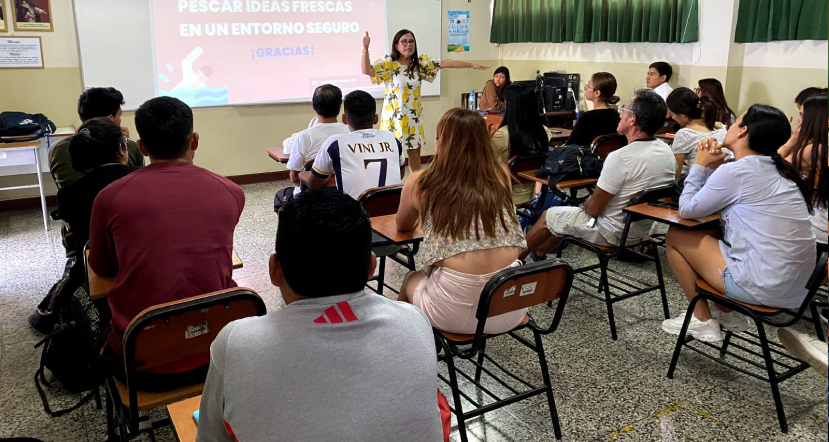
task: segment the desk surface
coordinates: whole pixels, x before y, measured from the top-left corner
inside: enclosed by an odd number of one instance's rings
[[[106,298],[115,280],[115,277],[101,277],[95,274],[92,268],[90,266],[87,270],[88,272],[90,299],[95,300]],[[243,263],[234,248],[232,251],[232,268],[235,270],[243,267]]]
[[[289,160],[289,154],[285,154],[283,147],[273,147],[267,150],[268,156],[274,160],[280,163],[287,163]]]
[[[646,203],[624,208],[623,211],[634,215],[638,218],[642,218],[654,220],[678,227],[690,229],[703,229],[716,227],[719,223],[719,216],[717,213],[709,215],[701,219],[685,219],[680,216],[678,210],[669,208],[653,206]],[[670,202],[670,198],[666,198],[660,201]]]
[[[193,413],[200,408],[201,395],[166,406],[167,410],[174,428],[177,437],[180,442],[195,442],[197,434],[197,425],[193,417]]]
[[[414,243],[422,240],[424,235],[419,224],[414,230],[407,232],[402,232],[397,229],[396,222],[396,214],[381,216],[370,218],[372,229],[380,235],[398,245],[402,245]]]
[[[588,179],[566,180],[561,181],[556,185],[560,189],[565,189],[587,187],[597,184],[599,178],[586,178]],[[540,178],[535,175],[540,170],[538,169],[516,173],[518,176],[542,184],[547,185],[549,181],[547,178]]]
[[[0,149],[4,149],[27,148],[38,148],[40,145],[40,140],[35,140],[31,141],[20,142],[8,143],[0,143]]]
[[[556,130],[562,133],[551,133],[550,143],[565,141],[571,136],[572,130],[567,128],[558,127],[554,127],[550,130]]]

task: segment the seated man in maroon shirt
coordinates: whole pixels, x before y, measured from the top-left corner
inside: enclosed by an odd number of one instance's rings
[[[104,357],[115,377],[123,377],[122,343],[124,330],[135,316],[148,307],[236,286],[232,278],[232,250],[234,230],[244,207],[245,196],[241,188],[227,179],[193,164],[194,155],[199,143],[199,134],[193,131],[193,111],[184,103],[172,97],[160,97],[145,102],[135,113],[135,123],[140,138],[138,146],[142,154],[149,157],[151,164],[110,185],[99,193],[94,203],[90,228],[89,265],[98,276],[116,278],[107,299],[112,312],[111,328]],[[160,391],[205,381],[209,358],[205,358],[175,364],[152,373],[143,371],[137,380],[140,389]]]

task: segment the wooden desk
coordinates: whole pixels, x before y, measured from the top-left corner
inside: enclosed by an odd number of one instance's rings
[[[381,216],[370,218],[372,228],[376,233],[397,245],[404,245],[417,243],[423,240],[424,235],[419,224],[414,230],[407,232],[402,232],[397,229],[396,222],[396,214]]]
[[[599,178],[586,178],[588,179],[564,180],[559,182],[556,187],[560,189],[573,189],[591,186],[597,184]],[[528,180],[546,185],[550,182],[547,178],[540,178],[535,175],[539,170],[537,169],[528,171],[520,172],[517,175]]]
[[[666,133],[662,134],[656,135],[656,138],[660,139],[666,143],[670,145],[671,145],[675,138],[675,133]]]
[[[571,129],[559,127],[554,127],[550,130],[556,130],[562,133],[551,133],[550,144],[552,145],[554,143],[567,141],[572,133]]]
[[[88,276],[90,297],[92,300],[96,300],[106,298],[115,280],[115,277],[101,277],[96,274],[90,265],[87,269]],[[243,267],[243,263],[234,248],[232,251],[232,268],[235,270]],[[87,258],[89,253],[87,250]]]
[[[166,406],[175,432],[179,442],[195,442],[197,434],[197,425],[192,414],[200,408],[201,395]]]
[[[274,160],[280,163],[288,163],[290,155],[285,153],[283,147],[279,147],[273,147],[267,150],[268,156]]]
[[[306,186],[304,187],[310,187],[309,183],[312,172],[310,171],[299,172],[299,178],[301,182]],[[329,177],[324,187],[336,187],[336,180],[335,175],[331,174]]]
[[[623,211],[634,215],[634,221],[641,219],[650,219],[678,227],[688,229],[704,229],[716,227],[719,223],[719,216],[717,213],[709,215],[701,219],[685,219],[680,216],[678,210],[669,208],[653,206],[646,203],[624,208]],[[672,202],[668,197],[659,201],[668,202]]]

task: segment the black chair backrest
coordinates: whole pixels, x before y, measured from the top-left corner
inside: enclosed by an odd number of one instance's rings
[[[590,146],[591,152],[595,154],[602,159],[606,159],[610,153],[627,145],[628,143],[626,136],[615,132],[614,134],[602,135],[595,138]]]
[[[314,161],[314,159],[311,159],[307,161],[303,164],[302,171],[311,171]]]
[[[640,204],[644,204],[666,198],[670,198],[674,190],[674,183],[662,186],[646,189],[639,192],[632,197],[628,203],[628,207]],[[620,246],[612,256],[620,253],[626,243],[631,224],[631,215],[626,213],[624,217],[624,226],[619,245]]]
[[[357,198],[369,216],[372,217],[396,214],[400,203],[403,184],[373,188],[366,190]]]
[[[791,314],[791,319],[784,322],[775,322],[760,315],[759,319],[777,327],[788,327],[798,322],[804,315],[808,309],[813,308],[813,313],[817,313],[817,308],[814,307],[813,301],[819,290],[826,280],[828,271],[827,265],[829,261],[827,257],[827,253],[821,253],[816,262],[816,265],[806,285],[808,292],[801,305],[796,312]]]
[[[541,168],[548,156],[547,152],[539,154],[535,154],[520,156],[516,156],[511,158],[508,163],[508,168],[514,181],[521,183],[528,183],[534,181],[518,176],[518,172],[523,172],[537,170]]]

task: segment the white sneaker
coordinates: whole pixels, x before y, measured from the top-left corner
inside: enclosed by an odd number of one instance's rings
[[[779,328],[778,335],[780,341],[789,352],[794,356],[810,365],[824,377],[829,377],[829,367],[827,360],[829,353],[829,347],[827,347],[827,343],[813,336],[804,334],[790,328]]]
[[[704,322],[699,320],[695,317],[692,317],[686,333],[697,340],[714,343],[723,342],[723,337],[717,319],[711,319]],[[685,313],[675,318],[662,321],[662,329],[669,334],[679,335],[683,324],[685,320]]]
[[[711,313],[713,318],[717,319],[720,325],[721,326],[729,331],[737,333],[746,331],[749,327],[749,319],[743,315],[738,314],[734,312],[724,312],[720,310],[715,303],[711,303]]]

